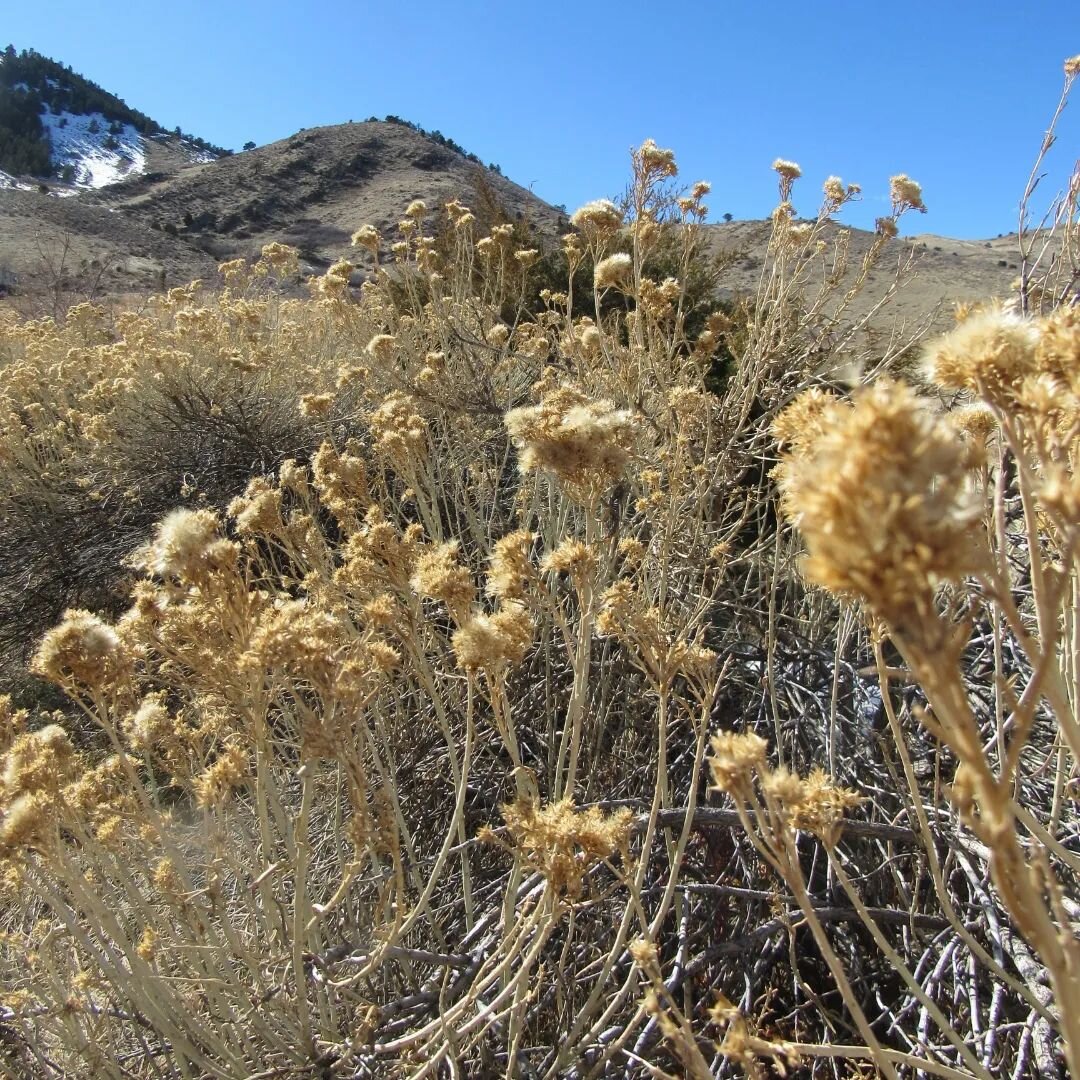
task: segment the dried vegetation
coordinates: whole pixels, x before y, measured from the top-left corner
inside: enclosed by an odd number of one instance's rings
[[[7,602],[30,608],[5,645],[62,601],[69,608],[35,648],[31,670],[64,692],[64,708],[0,698],[1,1058],[10,1073],[45,1077],[694,1076],[746,1075],[1016,1077],[1080,1071],[1077,814],[1080,552],[1080,319],[1076,302],[1079,176],[1056,208],[1057,259],[1028,261],[1013,306],[964,313],[955,331],[930,347],[921,388],[896,378],[910,340],[881,342],[850,377],[857,328],[846,324],[845,245],[823,240],[826,224],[858,190],[828,177],[816,217],[800,221],[791,207],[799,166],[778,159],[780,198],[758,294],[688,335],[685,302],[708,185],[674,191],[674,155],[648,142],[635,152],[627,204],[588,203],[564,240],[571,285],[531,303],[537,252],[517,248],[509,226],[477,238],[472,213],[452,202],[437,242],[424,204],[409,206],[388,269],[354,296],[346,263],[332,267],[306,300],[286,299],[273,283],[294,274],[294,252],[272,244],[257,264],[227,263],[219,293],[191,285],[120,313],[82,304],[62,321],[3,321],[0,465]],[[897,257],[897,219],[923,206],[918,184],[899,176],[866,265]],[[658,243],[680,253],[675,275],[651,281],[645,270]],[[575,315],[574,274],[591,269],[593,316]],[[354,237],[360,253],[386,243],[370,226]]]

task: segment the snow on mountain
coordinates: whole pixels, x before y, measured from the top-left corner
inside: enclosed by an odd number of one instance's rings
[[[80,115],[66,112],[54,113],[48,110],[40,116],[52,147],[52,160],[61,170],[70,165],[73,170],[70,181],[76,188],[100,188],[130,176],[146,172],[146,158],[142,137],[135,127],[129,124],[113,123],[100,113]]]
[[[23,190],[32,190],[32,185],[18,180],[14,177],[0,169],[0,190],[8,190],[12,189]]]

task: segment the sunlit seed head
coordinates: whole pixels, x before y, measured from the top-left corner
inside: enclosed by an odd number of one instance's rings
[[[380,242],[380,236],[378,230],[373,226],[369,224],[365,224],[355,231],[350,239],[353,246],[365,248],[374,254],[378,253]]]
[[[908,626],[931,618],[933,597],[940,584],[957,581],[984,568],[985,546],[980,540],[983,494],[970,486],[970,452],[954,427],[904,384],[882,379],[858,395],[851,409],[828,409],[822,419],[822,432],[787,458],[781,476],[785,506],[801,531],[809,552],[802,568],[808,580],[840,595],[861,599],[891,624]]]
[[[139,564],[152,574],[167,579],[193,580],[208,571],[231,564],[235,557],[235,547],[222,540],[219,535],[219,520],[212,511],[179,509],[167,515],[157,526],[154,538],[138,559]]]
[[[1039,336],[1038,329],[1031,321],[999,309],[990,309],[972,314],[950,332],[930,343],[924,351],[924,361],[927,374],[931,380],[948,389],[968,391],[1003,405],[1011,399],[1025,378],[1036,371],[1036,352]]]
[[[780,158],[776,158],[772,164],[772,169],[779,174],[781,178],[790,181],[796,180],[802,176],[802,172],[801,168],[797,163]]]
[[[608,236],[618,231],[623,222],[622,212],[609,199],[598,199],[585,204],[574,212],[570,218],[570,224],[588,237],[599,237]]]
[[[925,213],[927,209],[923,201],[921,185],[904,174],[899,174],[890,178],[890,195],[895,211],[901,211],[905,209],[912,209]]]
[[[711,751],[708,762],[715,789],[730,794],[736,794],[744,789],[751,783],[756,772],[765,768],[766,762],[767,744],[765,740],[753,733],[720,732],[710,739]]]
[[[633,270],[633,264],[630,254],[616,253],[602,260],[596,264],[594,272],[594,284],[598,290],[622,286],[630,280]]]
[[[878,235],[890,239],[895,238],[899,233],[899,228],[894,218],[890,217],[878,217],[875,222],[875,230]]]
[[[65,612],[60,624],[45,634],[37,651],[31,662],[31,671],[53,681],[63,684],[71,680],[86,686],[101,685],[121,672],[131,662],[116,630],[88,611],[71,609]]]
[[[371,338],[366,347],[366,351],[373,359],[385,361],[394,355],[397,339],[393,334],[378,334]]]
[[[637,156],[643,171],[662,177],[673,177],[677,175],[678,170],[673,150],[658,147],[652,139],[646,139],[637,152]]]

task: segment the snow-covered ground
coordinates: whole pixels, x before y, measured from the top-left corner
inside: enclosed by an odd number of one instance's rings
[[[73,185],[78,188],[99,188],[145,171],[146,160],[142,137],[132,125],[126,124],[115,134],[110,133],[111,122],[99,113],[80,115],[63,112],[56,114],[46,110],[40,118],[52,145],[52,160],[61,170],[67,163],[74,167]]]
[[[4,171],[0,170],[0,190],[12,189],[25,190],[32,190],[32,185],[17,179]]]

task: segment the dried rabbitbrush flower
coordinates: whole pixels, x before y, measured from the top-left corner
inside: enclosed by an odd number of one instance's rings
[[[907,209],[913,209],[923,213],[928,211],[923,201],[921,185],[904,174],[899,174],[890,178],[890,194],[895,214]]]
[[[799,394],[772,422],[770,430],[781,449],[800,449],[810,443],[821,432],[824,420],[830,410],[839,407],[848,407],[833,393],[813,387]]]
[[[527,269],[535,263],[540,258],[540,252],[536,249],[521,249],[514,253],[514,259],[523,269]]]
[[[753,1034],[748,1022],[739,1009],[723,995],[718,995],[717,1000],[709,1010],[710,1020],[725,1030],[723,1041],[715,1045],[717,1051],[724,1057],[742,1068],[750,1080],[763,1080],[765,1073],[758,1059],[771,1058],[774,1070],[782,1077],[787,1075],[785,1066],[796,1066],[802,1059],[793,1044],[786,1041],[765,1039]]]
[[[875,222],[875,230],[878,235],[890,239],[895,238],[900,232],[895,220],[891,217],[878,217]]]
[[[396,390],[390,393],[377,408],[370,413],[368,419],[372,434],[375,438],[374,449],[401,471],[408,471],[415,460],[423,457],[428,449],[427,425],[424,419],[416,410],[417,403],[415,398]]]
[[[73,682],[90,687],[107,685],[121,675],[131,663],[131,657],[114,628],[105,623],[97,616],[85,610],[70,609],[64,613],[60,624],[45,634],[30,664],[30,671],[62,686]]]
[[[592,547],[581,541],[569,538],[562,541],[557,548],[547,554],[541,564],[543,571],[555,573],[569,573],[572,577],[576,587],[580,588],[594,574],[598,564],[597,554]]]
[[[847,193],[841,179],[836,176],[830,176],[825,181],[823,185],[823,192],[827,201],[830,205],[837,206],[844,201]]]
[[[1073,394],[1080,396],[1080,306],[1060,307],[1039,322],[1039,337],[1036,349],[1036,363],[1038,370],[1059,378],[1068,385]]]
[[[571,798],[566,798],[542,807],[532,800],[519,800],[501,808],[514,847],[528,864],[543,874],[556,894],[574,900],[582,894],[585,878],[593,866],[626,851],[632,827],[633,812],[624,806],[607,817],[598,807],[577,811]],[[490,839],[493,834],[489,831],[483,835]]]
[[[370,501],[366,465],[362,458],[345,450],[339,453],[331,442],[325,440],[312,458],[312,481],[323,505],[333,513],[340,523],[350,526],[354,523],[359,512],[367,507]]]
[[[797,163],[780,158],[776,158],[770,167],[784,179],[790,181],[798,179],[802,176],[802,172],[801,168]]]
[[[983,445],[998,432],[998,421],[992,410],[981,402],[951,411],[947,417],[961,433],[979,444]]]
[[[234,521],[237,532],[241,535],[273,535],[284,528],[281,516],[281,491],[273,487],[264,477],[256,477],[250,481],[243,495],[239,496],[230,503],[226,512]]]
[[[0,844],[8,848],[39,847],[47,843],[55,830],[54,801],[40,791],[19,795],[4,809],[0,824]]]
[[[633,267],[631,256],[624,253],[616,253],[602,260],[596,264],[594,271],[594,283],[597,290],[620,286],[628,282],[632,275]]]
[[[299,406],[300,415],[309,419],[319,419],[326,418],[329,414],[334,401],[334,393],[324,393],[320,394],[310,393],[301,396]]]
[[[451,643],[458,666],[467,672],[481,670],[491,673],[498,673],[520,664],[532,643],[535,626],[523,604],[513,600],[503,602],[492,615],[474,614],[460,622],[460,628],[453,634]]]
[[[278,242],[272,242],[263,246],[260,253],[260,261],[279,275],[295,274],[299,272],[298,258],[299,254],[298,249]]]
[[[24,733],[29,715],[29,711],[25,709],[18,709],[13,706],[10,694],[0,694],[0,753],[5,752],[12,744],[15,738]]]
[[[366,347],[367,354],[377,360],[386,360],[393,356],[396,346],[397,339],[394,335],[382,333],[371,338]]]
[[[357,229],[354,233],[351,238],[352,245],[364,248],[372,252],[377,254],[380,242],[380,237],[378,231],[371,224],[366,224]]]
[[[136,711],[124,721],[123,727],[129,745],[139,752],[145,754],[154,750],[172,728],[172,721],[164,705],[164,693],[159,693],[146,696]]]
[[[157,936],[154,930],[150,927],[146,927],[136,948],[137,955],[146,963],[151,963],[154,959],[156,952],[157,940]]]
[[[34,732],[20,735],[3,756],[3,768],[0,774],[0,792],[5,800],[22,793],[35,792],[57,793],[60,787],[72,778],[76,762],[75,750],[66,731],[57,724],[51,724]]]
[[[929,344],[924,353],[927,374],[934,381],[948,389],[965,389],[1000,406],[1010,405],[1024,379],[1036,371],[1036,351],[1039,340],[1039,331],[1034,323],[1017,315],[998,309],[991,309],[970,315],[953,330]]]
[[[346,295],[355,266],[347,260],[341,259],[330,266],[322,278],[317,279],[316,285],[319,293],[329,298],[341,298]]]
[[[232,791],[241,787],[246,783],[249,771],[248,755],[235,743],[226,748],[216,760],[196,779],[194,787],[197,804],[204,809],[221,809],[231,795]]]
[[[536,536],[528,530],[518,530],[500,538],[495,544],[491,557],[485,592],[490,596],[506,599],[524,599],[529,584],[536,575],[529,556]]]
[[[654,140],[646,139],[638,150],[636,155],[643,171],[665,177],[675,177],[678,172],[675,156],[672,150],[658,147]]]
[[[235,565],[238,552],[238,546],[218,536],[219,521],[216,515],[208,510],[178,509],[167,515],[156,527],[154,539],[135,556],[135,565],[160,578],[196,582],[208,573],[229,568]]]
[[[546,395],[539,405],[515,409],[506,414],[505,423],[508,431],[519,447],[519,466],[522,472],[541,470],[554,473],[565,486],[568,494],[577,501],[589,503],[621,479],[629,459],[629,449],[632,437],[632,417],[628,411],[617,409],[608,401],[592,402],[574,388],[560,387]]]
[[[605,237],[616,233],[623,223],[623,214],[609,199],[598,199],[585,204],[573,213],[570,218],[571,225],[589,237]]]
[[[510,330],[505,324],[496,324],[487,331],[487,338],[489,343],[498,348],[505,346],[509,339],[510,335]]]
[[[753,783],[754,775],[766,768],[768,743],[752,732],[737,733],[731,732],[721,732],[710,738],[712,752],[708,762],[715,789],[728,794],[737,795]]]
[[[595,325],[585,324],[578,329],[577,335],[583,354],[587,357],[594,357],[600,353],[602,346],[602,336],[600,331]]]
[[[865,800],[857,792],[837,786],[821,768],[815,768],[804,780],[782,767],[761,776],[762,791],[793,828],[813,834],[831,847],[839,840],[844,813]]]
[[[415,199],[408,206],[405,212],[406,216],[410,218],[417,219],[421,218],[427,213],[427,205],[423,200]]]
[[[958,581],[982,569],[985,550],[979,532],[983,498],[968,484],[969,453],[954,428],[902,383],[882,379],[857,397],[851,409],[829,409],[819,436],[787,458],[781,479],[785,509],[801,531],[809,552],[802,567],[808,580],[840,595],[861,599],[892,625],[916,630],[919,617],[931,614],[934,595],[941,583]]]
[[[417,560],[410,584],[417,595],[444,603],[459,623],[464,621],[477,592],[470,571],[458,562],[459,543],[454,539],[422,553]]]
[[[1067,77],[1072,78],[1080,74],[1080,54],[1069,58],[1064,63],[1063,68]]]

